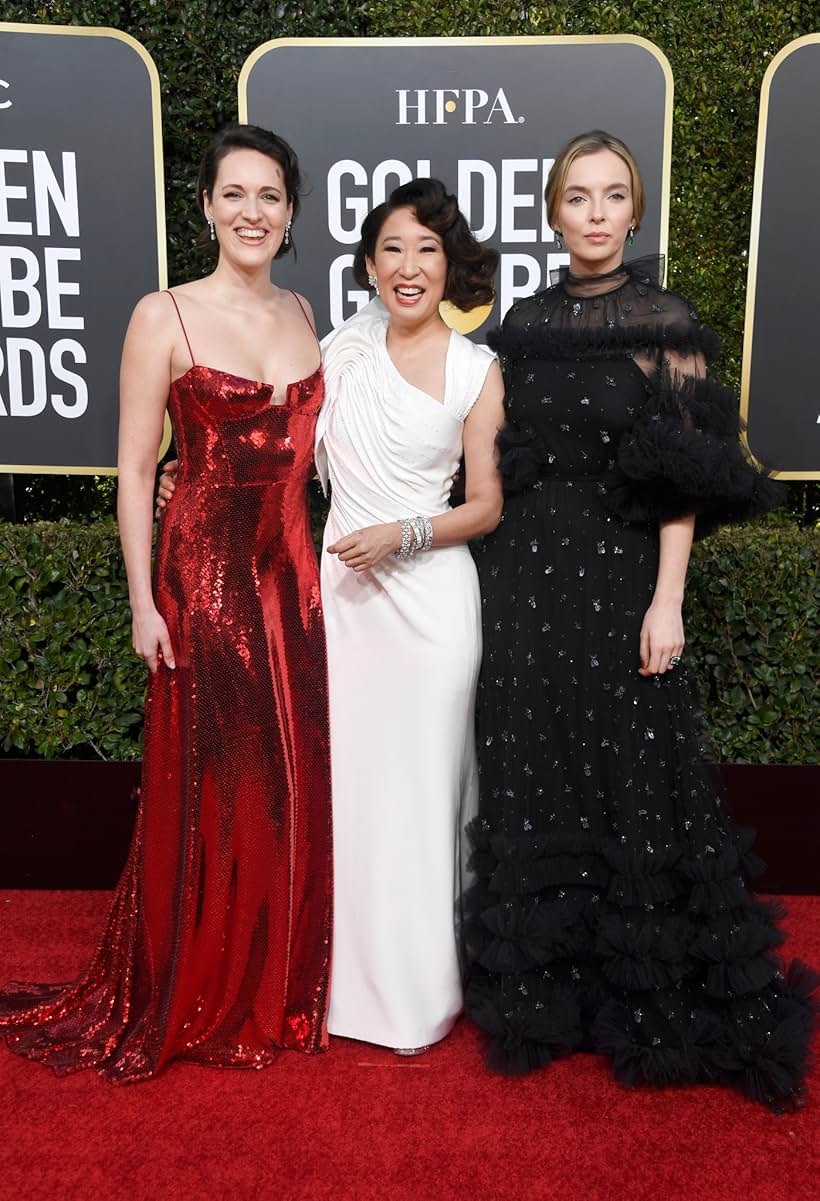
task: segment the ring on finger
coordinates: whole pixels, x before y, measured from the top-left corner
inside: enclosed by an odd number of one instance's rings
[[[672,655],[669,660],[669,667],[673,668],[679,665],[681,661],[681,656],[677,655]]]

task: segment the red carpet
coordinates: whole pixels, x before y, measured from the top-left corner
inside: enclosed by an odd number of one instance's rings
[[[319,1201],[674,1201],[815,1201],[818,1195],[816,1147],[820,1096],[820,1071],[815,1070],[807,1107],[797,1115],[776,1116],[723,1089],[707,1088],[649,1093],[624,1091],[611,1080],[604,1059],[578,1055],[524,1080],[503,1080],[484,1071],[476,1033],[462,1022],[448,1040],[419,1060],[401,1061],[388,1052],[336,1039],[329,1054],[311,1059],[288,1053],[266,1072],[220,1071],[176,1064],[155,1082],[115,1088],[88,1072],[58,1080],[46,1069],[0,1049],[0,1199],[8,1201]],[[109,899],[105,893],[0,892],[0,978],[70,979],[92,951]],[[787,951],[817,964],[820,960],[820,898],[791,898]]]

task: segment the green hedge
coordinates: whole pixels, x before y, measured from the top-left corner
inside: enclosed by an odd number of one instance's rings
[[[817,0],[653,0],[530,2],[523,0],[347,0],[182,0],[174,1],[51,0],[43,4],[5,3],[1,14],[6,21],[109,25],[130,33],[145,45],[155,60],[161,79],[166,176],[169,271],[172,284],[202,273],[205,264],[192,250],[199,223],[194,198],[196,164],[210,130],[237,115],[236,84],[245,57],[262,42],[273,37],[635,34],[651,39],[669,58],[676,83],[670,223],[670,283],[697,303],[703,317],[724,336],[723,374],[737,386],[741,361],[748,247],[760,84],[769,61],[787,42],[818,29]],[[110,496],[97,497],[93,481],[76,477],[67,485],[36,476],[27,483],[24,507],[31,516],[109,512]],[[816,502],[816,489],[794,484],[794,506],[801,512]],[[59,509],[49,502],[59,489]]]
[[[114,522],[80,525],[46,522],[29,525],[0,524],[0,726],[3,751],[26,756],[130,759],[140,757],[144,674],[131,649],[128,591]]]
[[[820,601],[820,530],[764,524],[720,531],[694,548],[685,612],[688,636],[687,657],[696,669],[711,733],[722,762],[783,763],[820,763],[816,734],[820,724],[820,641],[817,636]]]
[[[86,526],[51,523],[0,527],[0,717],[5,754],[133,759],[140,756],[141,711],[145,672],[131,652],[127,592],[115,527],[109,521]],[[788,526],[761,525],[744,529],[724,529],[695,548],[687,599],[688,657],[697,670],[719,758],[725,762],[819,762],[811,733],[819,724],[820,645],[817,638],[819,532]]]

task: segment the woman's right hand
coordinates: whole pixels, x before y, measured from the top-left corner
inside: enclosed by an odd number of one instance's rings
[[[132,615],[132,644],[136,654],[146,662],[151,672],[156,673],[161,659],[171,669],[175,669],[175,661],[167,625],[158,611],[154,608],[143,614]]]
[[[179,466],[179,459],[172,459],[163,465],[163,470],[160,476],[156,501],[155,516],[158,517],[172,497],[176,486],[176,478]]]

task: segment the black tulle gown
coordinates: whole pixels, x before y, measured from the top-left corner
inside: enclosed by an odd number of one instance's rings
[[[799,963],[786,970],[773,952],[782,939],[772,907],[755,899],[745,884],[755,865],[748,836],[734,829],[724,815],[687,665],[648,680],[638,674],[639,631],[657,579],[660,519],[696,512],[700,534],[715,522],[761,512],[775,501],[772,483],[748,464],[739,449],[736,400],[711,379],[687,379],[682,372],[713,357],[719,345],[685,301],[657,285],[657,264],[642,262],[590,281],[574,281],[566,272],[554,287],[513,307],[494,341],[506,374],[508,423],[500,438],[507,496],[502,523],[478,554],[483,601],[484,657],[479,694],[480,814],[471,827],[473,882],[465,901],[471,964],[467,1012],[489,1035],[490,1063],[507,1072],[525,1072],[577,1048],[609,1053],[618,1078],[627,1084],[732,1083],[754,1098],[776,1104],[799,1093],[812,1025],[811,974]]]

